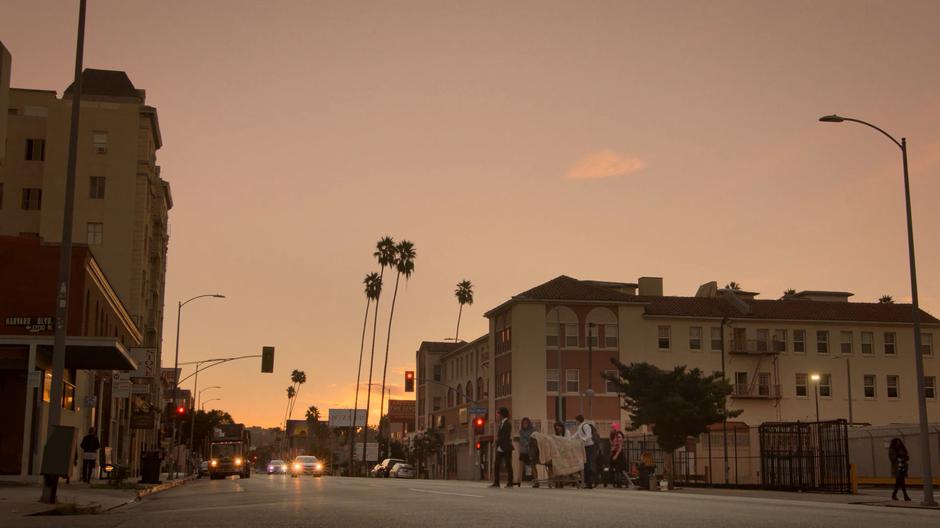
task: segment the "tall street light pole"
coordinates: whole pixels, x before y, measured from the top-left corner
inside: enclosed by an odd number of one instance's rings
[[[922,461],[923,493],[922,506],[937,506],[933,493],[933,482],[926,401],[923,356],[921,345],[920,315],[917,286],[914,243],[908,165],[907,147],[906,138],[902,137],[900,142],[881,128],[864,121],[834,114],[821,117],[819,121],[829,123],[854,122],[867,126],[881,133],[891,140],[901,150],[906,211],[906,217],[912,304],[912,318],[914,337],[914,349],[919,422],[921,440],[920,444]]]
[[[179,386],[179,350],[180,334],[181,312],[182,307],[191,302],[198,299],[210,297],[215,298],[225,298],[225,296],[220,294],[203,294],[191,298],[183,302],[178,302],[178,312],[174,366],[174,382],[172,402],[174,407],[176,407],[178,398]],[[173,422],[171,442],[171,449],[174,453],[174,477],[179,471],[179,455],[176,443],[177,441],[177,425],[178,419],[174,419]]]
[[[817,425],[820,421],[819,398],[819,385],[821,377],[819,374],[812,374],[810,377],[811,381],[813,381],[815,389],[815,403],[816,419]]]
[[[210,402],[215,401],[221,400],[221,398],[211,398],[201,403],[201,408],[199,409],[204,411],[205,405]]]
[[[54,427],[60,425],[68,319],[68,311],[72,249],[76,161],[82,86],[83,54],[85,26],[86,0],[80,0],[73,88],[72,92],[70,129],[63,215],[62,233],[60,246],[56,304],[56,319],[52,363],[52,374],[47,436],[51,437]],[[45,475],[41,501],[48,503],[55,503],[58,480],[58,476]]]
[[[194,404],[191,413],[190,439],[189,443],[190,449],[194,449],[194,438],[195,412],[198,407],[198,402],[201,401],[201,394],[207,390],[214,389],[218,389],[223,388],[220,386],[212,386],[199,390],[194,401]],[[199,363],[197,364],[196,370],[198,374]],[[194,383],[194,391],[196,391]]]

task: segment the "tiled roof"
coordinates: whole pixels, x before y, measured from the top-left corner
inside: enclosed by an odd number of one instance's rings
[[[807,300],[748,300],[742,301],[750,307],[750,313],[743,313],[733,307],[731,303],[721,298],[671,297],[651,298],[645,308],[645,314],[650,315],[702,317],[729,317],[734,318],[827,321],[875,322],[886,323],[912,323],[912,308],[910,304],[895,304],[817,301]],[[921,320],[925,323],[938,324],[939,320],[921,309]]]
[[[83,96],[91,95],[117,97],[140,98],[140,94],[130,80],[125,72],[121,71],[93,69],[90,68],[83,71],[82,80],[82,90]],[[71,83],[65,91],[65,94],[71,95],[75,83]]]
[[[635,302],[639,302],[637,296],[628,295],[617,291],[611,288],[598,285],[594,282],[583,281],[563,275],[558,277],[515,296],[514,299],[523,300],[557,300],[590,301]]]

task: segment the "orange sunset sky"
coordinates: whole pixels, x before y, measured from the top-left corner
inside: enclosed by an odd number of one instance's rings
[[[382,234],[412,240],[417,250],[415,275],[399,292],[389,363],[393,397],[402,395],[403,371],[412,368],[419,341],[453,337],[457,313],[454,284],[465,277],[475,283],[476,303],[465,309],[460,336],[471,340],[487,330],[483,313],[515,294],[561,274],[600,280],[634,281],[641,275],[663,276],[667,295],[692,295],[701,282],[733,280],[774,299],[786,288],[848,290],[861,302],[886,294],[910,300],[899,149],[861,125],[817,123],[817,117],[834,112],[874,122],[910,142],[911,176],[922,307],[940,316],[940,1],[576,1],[188,1],[89,0],[85,67],[125,70],[158,111],[164,142],[157,159],[173,191],[163,362],[172,367],[177,301],[217,290],[229,298],[194,301],[183,310],[181,361],[259,353],[262,345],[277,346],[276,374],[261,375],[256,361],[221,366],[200,376],[200,386],[222,385],[205,396],[247,424],[275,426],[283,416],[290,370],[307,371],[294,418],[311,403],[324,409],[352,405],[364,304],[361,281],[366,272],[378,271],[371,252]],[[12,86],[63,90],[72,78],[77,0],[1,0],[0,38],[13,55]],[[380,363],[389,295],[381,313],[376,363]]]

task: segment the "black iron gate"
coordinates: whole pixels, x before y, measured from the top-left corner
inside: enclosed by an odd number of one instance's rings
[[[797,491],[821,491],[843,493],[850,493],[850,478],[847,431],[847,422],[843,420],[817,422],[785,422],[765,423],[759,426],[762,487],[766,489]]]

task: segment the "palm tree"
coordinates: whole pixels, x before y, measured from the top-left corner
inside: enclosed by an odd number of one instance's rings
[[[783,297],[789,297],[794,295],[797,293],[795,289],[791,288],[787,288],[783,293]]]
[[[727,283],[725,287],[727,289],[729,289],[734,291],[738,291],[742,290],[740,284],[734,281],[730,281],[732,282]]]
[[[320,417],[320,412],[315,405],[311,405],[307,410],[305,414],[306,421],[319,421]]]
[[[289,385],[286,391],[287,393],[288,402],[285,411],[284,421],[285,425],[285,433],[284,438],[286,439],[288,413],[292,402],[296,392],[293,385]],[[278,447],[280,451],[281,445],[281,441]]]
[[[394,264],[396,268],[396,279],[389,319],[382,379],[380,405],[380,418],[384,411],[387,370],[391,334],[394,311],[397,298],[397,292],[401,276],[404,275],[407,281],[414,272],[414,261],[416,257],[416,253],[413,243],[403,239],[395,248],[396,256]],[[380,433],[381,431],[381,420],[380,422]]]
[[[454,293],[457,298],[460,307],[458,314],[457,326],[455,334],[455,343],[458,343],[459,333],[459,329],[462,313],[462,309],[465,304],[473,305],[473,287],[471,282],[465,279],[458,283],[457,282],[457,287]]]
[[[887,294],[885,294],[880,297],[878,302],[882,304],[894,304],[894,300],[892,296]]]
[[[289,408],[288,419],[290,419],[292,415],[293,408],[299,393],[300,386],[306,382],[306,375],[304,371],[296,370],[296,369],[292,371],[291,380],[294,384],[295,390],[295,395],[291,404]]]
[[[368,435],[368,423],[370,408],[372,388],[375,343],[377,326],[377,318],[381,293],[381,284],[384,278],[384,269],[395,264],[396,260],[396,252],[394,240],[390,237],[386,236],[378,241],[374,255],[380,265],[380,270],[379,279],[380,287],[375,302],[373,316],[373,332],[371,350],[369,377],[367,392],[367,398],[366,413],[363,431],[363,461],[365,461],[366,455],[366,447]]]
[[[352,419],[348,434],[350,446],[350,453],[349,476],[352,476],[353,468],[352,464],[354,447],[354,437],[356,416],[358,412],[358,399],[360,390],[361,380],[362,361],[364,348],[364,342],[367,325],[369,308],[372,301],[377,299],[381,290],[381,280],[379,274],[374,273],[367,274],[363,282],[365,286],[365,293],[367,298],[367,302],[364,319],[361,341],[359,364],[357,368],[357,380],[355,392],[355,400]]]

